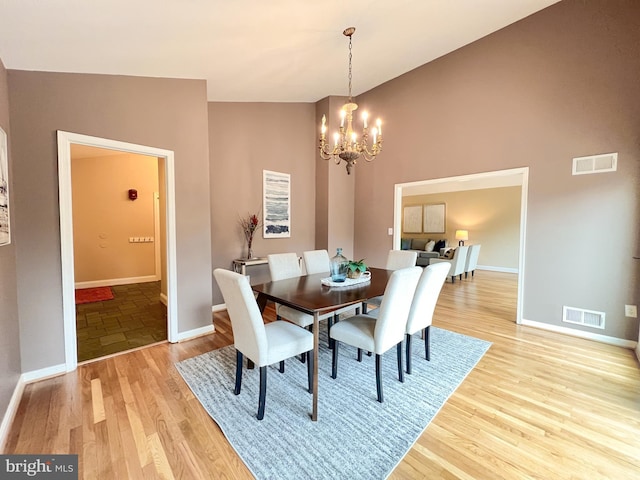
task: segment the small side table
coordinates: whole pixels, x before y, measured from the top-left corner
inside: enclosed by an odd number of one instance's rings
[[[242,275],[246,275],[246,268],[251,266],[268,264],[268,261],[266,257],[258,257],[250,259],[234,259],[232,263],[233,263],[233,271],[237,273],[241,273]]]

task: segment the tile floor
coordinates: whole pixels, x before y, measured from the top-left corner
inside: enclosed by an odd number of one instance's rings
[[[76,317],[78,362],[84,361],[162,341],[167,339],[167,315],[165,305],[160,302],[160,281],[136,284],[113,286],[114,299],[100,302],[76,305]]]

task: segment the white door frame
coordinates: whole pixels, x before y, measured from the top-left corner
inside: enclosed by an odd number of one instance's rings
[[[166,195],[165,207],[166,211],[167,298],[167,321],[168,341],[174,343],[178,341],[177,309],[177,286],[176,237],[174,152],[157,148],[62,131],[57,131],[60,219],[63,310],[66,371],[74,371],[77,367],[76,322],[73,231],[72,209],[71,154],[71,143],[122,151],[130,153],[165,158]]]
[[[403,188],[409,187],[424,186],[451,183],[466,182],[474,180],[488,180],[508,176],[519,176],[521,188],[521,203],[520,226],[518,279],[517,295],[516,324],[522,324],[525,260],[525,248],[527,209],[528,187],[528,179],[529,167],[518,168],[474,174],[405,183],[395,185],[394,198],[394,208],[393,249],[400,249],[402,227],[401,223],[402,215],[402,204]],[[455,190],[466,190],[463,187]]]

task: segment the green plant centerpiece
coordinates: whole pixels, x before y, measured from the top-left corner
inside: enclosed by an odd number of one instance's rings
[[[349,260],[347,266],[347,274],[348,278],[356,279],[360,277],[363,273],[367,271],[367,266],[363,259],[357,261],[353,260]]]

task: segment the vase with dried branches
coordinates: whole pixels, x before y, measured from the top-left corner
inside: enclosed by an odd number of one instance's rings
[[[245,239],[247,243],[247,254],[246,258],[249,259],[253,258],[252,242],[255,231],[261,226],[261,222],[259,218],[258,214],[249,214],[245,217],[239,219],[239,223],[242,229]]]

